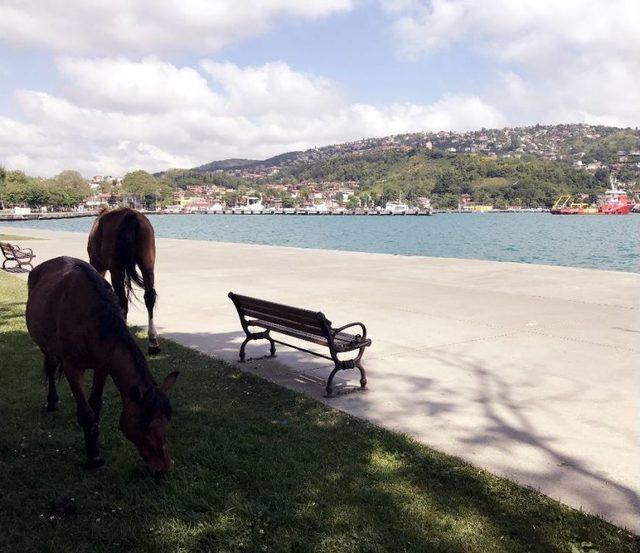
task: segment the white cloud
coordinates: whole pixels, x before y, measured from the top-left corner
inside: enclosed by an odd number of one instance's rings
[[[182,50],[211,53],[232,42],[265,32],[276,18],[291,17],[314,19],[351,9],[353,0],[118,0],[88,3],[84,0],[67,0],[63,2],[47,0],[4,0],[0,5],[0,41],[19,47],[44,47],[57,53],[86,54],[125,53],[152,54]]]
[[[322,112],[339,107],[343,101],[336,84],[322,77],[296,72],[283,62],[273,62],[257,67],[249,67],[241,68],[231,63],[221,63],[205,60],[201,64],[207,74],[220,84],[229,99],[228,109],[233,113],[256,114],[278,111],[282,109],[282,102],[286,102],[286,110],[288,114],[300,113],[305,114],[315,111]]]
[[[381,0],[384,6],[395,17],[394,32],[399,44],[399,53],[410,60],[427,55],[437,55],[437,51],[461,43],[504,68],[505,78],[496,83],[493,90],[485,91],[485,100],[506,110],[512,123],[555,122],[583,121],[616,125],[640,125],[640,31],[640,2],[634,0],[559,0],[552,3],[536,0],[496,0],[490,3],[473,0]]]
[[[326,78],[297,72],[283,62],[275,62],[256,67],[245,67],[205,60],[201,63],[202,72],[189,68],[180,68],[152,57],[136,62],[120,58],[61,58],[57,63],[64,80],[60,95],[32,90],[18,90],[15,95],[25,122],[0,118],[0,159],[6,166],[46,175],[68,168],[77,168],[87,175],[99,173],[119,174],[140,167],[150,170],[192,166],[227,157],[265,157],[288,151],[371,136],[431,129],[465,129],[503,125],[505,121],[501,114],[478,97],[453,95],[429,105],[405,103],[379,106],[349,102],[337,85]]]
[[[57,65],[62,76],[67,79],[66,96],[71,99],[78,105],[108,110],[117,110],[134,113],[161,112],[178,107],[190,106],[192,108],[205,107],[212,109],[216,106],[222,107],[222,98],[210,90],[206,79],[195,70],[188,67],[178,68],[170,64],[151,57],[135,62],[121,58],[83,59],[65,57],[58,60]]]

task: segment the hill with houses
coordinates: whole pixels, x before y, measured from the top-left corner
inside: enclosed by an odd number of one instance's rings
[[[593,199],[608,186],[611,178],[633,190],[640,181],[640,130],[579,124],[565,124],[455,132],[449,131],[412,133],[362,140],[281,154],[264,160],[234,159],[215,161],[187,170],[172,170],[158,175],[189,195],[203,197],[203,206],[212,198],[225,203],[242,202],[247,196],[258,195],[267,203],[287,206],[317,203],[355,207],[369,207],[399,200],[418,206],[433,202],[440,207],[455,207],[462,197],[499,206],[548,207],[560,194],[569,193]]]
[[[466,132],[445,131],[413,133],[366,139],[340,144],[281,154],[264,160],[232,159],[211,162],[192,169],[197,172],[225,171],[247,178],[261,178],[275,174],[280,170],[323,162],[334,157],[349,156],[368,156],[390,152],[410,152],[415,150],[440,151],[457,154],[477,155],[492,158],[533,159],[564,162],[593,171],[602,168],[612,171],[623,172],[629,169],[629,162],[640,162],[640,130],[636,129],[578,124],[565,124],[493,129],[484,129]]]

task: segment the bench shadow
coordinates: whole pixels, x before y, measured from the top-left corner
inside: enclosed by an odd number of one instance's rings
[[[162,336],[175,341],[182,345],[233,364],[238,364],[244,371],[253,373],[280,384],[291,387],[315,397],[321,397],[325,392],[325,383],[335,365],[331,361],[278,344],[275,358],[269,355],[269,342],[265,340],[250,341],[246,348],[247,356],[245,363],[239,363],[239,349],[246,335],[241,330],[217,333],[185,333],[173,332],[163,333]],[[358,369],[338,372],[334,380],[334,396],[342,396],[362,391],[359,384],[360,374]],[[309,343],[303,343],[304,347],[313,348]],[[318,348],[319,352],[326,353],[326,349]],[[366,353],[363,361],[366,369]],[[348,355],[342,356],[348,359]]]
[[[13,274],[21,274],[28,273],[31,271],[28,269],[26,269],[22,267],[7,267],[9,268],[5,268],[1,269],[2,271]]]

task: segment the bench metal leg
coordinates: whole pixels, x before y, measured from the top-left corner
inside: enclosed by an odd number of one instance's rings
[[[361,388],[366,388],[367,382],[366,373],[364,368],[359,360],[356,363],[356,367],[359,369],[361,376],[360,382]]]
[[[247,336],[246,338],[241,345],[239,354],[240,362],[244,362],[245,360],[245,349],[248,342],[252,340],[252,336]]]
[[[326,397],[333,397],[333,380],[337,372],[341,370],[346,370],[356,368],[359,370],[361,375],[360,382],[361,389],[365,389],[367,384],[366,372],[361,362],[361,359],[366,348],[361,348],[356,358],[349,360],[344,360],[344,361],[337,359],[337,355],[334,359],[335,367],[330,374],[326,386]]]
[[[326,393],[327,391],[326,397],[333,397],[333,388],[332,383],[335,375],[339,370],[343,370],[343,368],[340,364],[336,364],[335,368],[332,371],[327,381],[326,388]]]
[[[267,329],[267,331],[256,333],[248,333],[240,348],[239,356],[240,358],[240,362],[244,362],[246,354],[245,353],[246,346],[250,341],[254,340],[265,339],[270,342],[270,354],[273,358],[276,354],[276,348],[275,343],[270,336],[270,333]]]

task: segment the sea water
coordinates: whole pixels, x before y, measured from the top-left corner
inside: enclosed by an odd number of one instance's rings
[[[367,252],[533,263],[636,272],[640,272],[640,215],[612,216],[558,216],[545,213],[498,213],[464,214],[453,213],[430,216],[348,216],[286,215],[149,215],[158,237],[205,240]],[[70,219],[1,223],[8,226],[87,232],[94,218]]]

